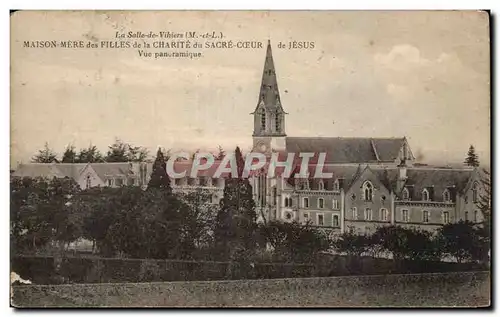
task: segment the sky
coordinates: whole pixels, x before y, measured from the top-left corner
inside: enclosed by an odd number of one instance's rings
[[[287,112],[286,131],[288,136],[373,137],[406,137],[414,154],[421,162],[462,163],[470,144],[475,146],[481,162],[490,163],[490,89],[489,22],[487,13],[468,11],[371,11],[273,11],[226,11],[50,12],[16,12],[11,18],[11,167],[28,160],[46,143],[60,154],[69,143],[80,149],[93,143],[104,153],[116,137],[133,144],[147,147],[154,156],[157,147],[175,150],[215,150],[219,145],[228,150],[238,145],[248,151],[252,143],[253,120],[251,115],[257,104],[267,41],[271,41],[283,108]],[[136,49],[24,48],[23,41],[51,40],[114,41],[116,33],[131,32],[223,32],[226,41],[261,41],[264,47],[257,49],[190,49],[204,55],[197,59],[140,57]],[[277,43],[291,41],[314,42],[314,49],[279,49]],[[168,49],[148,49],[154,54]]]

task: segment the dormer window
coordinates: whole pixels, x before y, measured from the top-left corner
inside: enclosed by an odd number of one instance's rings
[[[429,193],[427,189],[424,189],[422,192],[422,201],[429,201]]]
[[[410,199],[409,190],[405,187],[402,192],[402,199],[404,200],[408,200]]]
[[[333,184],[333,191],[339,191],[339,182],[337,178]]]
[[[373,195],[373,185],[368,181],[364,183],[362,189],[363,189],[364,199],[366,201],[372,201]]]
[[[450,197],[450,193],[448,189],[446,189],[443,193],[443,201],[445,202],[449,202],[451,200]]]
[[[321,179],[318,183],[318,190],[324,190],[324,183]]]

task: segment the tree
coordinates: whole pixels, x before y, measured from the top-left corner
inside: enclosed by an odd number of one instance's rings
[[[404,232],[406,235],[406,239],[407,244],[406,251],[406,258],[411,260],[418,261],[439,261],[441,258],[441,251],[438,244],[437,240],[433,238],[432,234],[430,232],[421,230],[413,229],[405,229]]]
[[[408,253],[408,239],[406,230],[400,226],[390,225],[392,226],[386,226],[380,227],[371,235],[371,240],[376,246],[380,251],[390,252],[392,254],[393,258],[398,260],[406,258]]]
[[[344,232],[333,244],[334,248],[341,253],[345,253],[352,256],[360,256],[367,251],[370,245],[370,238],[366,235],[360,235],[349,232]]]
[[[481,180],[482,186],[482,191],[476,204],[483,218],[482,222],[476,225],[476,233],[478,237],[480,247],[477,254],[477,258],[483,261],[489,261],[489,253],[491,249],[491,178],[490,174],[487,170],[483,170],[483,176]]]
[[[218,154],[216,156],[216,160],[222,160],[224,158],[225,154],[226,154],[221,145],[219,145],[218,148]]]
[[[179,198],[183,203],[182,209],[180,215],[180,250],[182,258],[192,258],[196,249],[203,248],[211,244],[213,237],[213,225],[217,214],[216,210],[217,206],[212,204],[212,193],[201,189],[198,189],[192,192],[178,194]]]
[[[142,162],[146,160],[148,156],[148,151],[146,148],[138,146],[134,146],[129,143],[126,143],[119,139],[115,137],[115,142],[111,145],[110,145],[105,159],[107,163],[108,162]]]
[[[248,179],[243,177],[244,160],[240,149],[237,147],[234,153],[237,165],[237,175],[230,175],[233,177],[225,179],[224,193],[217,216],[215,232],[216,243],[220,251],[221,256],[225,259],[240,261],[244,261],[243,259],[248,258],[255,248],[256,244],[254,233],[256,226],[256,220],[255,203],[253,199],[252,188]]]
[[[113,256],[115,248],[107,238],[108,231],[111,225],[119,220],[117,214],[118,211],[112,203],[116,195],[118,195],[118,189],[109,187],[93,187],[83,191],[75,197],[74,208],[83,215],[82,236],[87,239],[93,242],[93,253],[98,252],[106,256]]]
[[[479,240],[474,227],[474,224],[468,221],[460,221],[457,223],[449,223],[440,228],[438,232],[440,245],[444,254],[454,257],[459,264],[466,261],[472,260],[477,252],[479,246]]]
[[[106,162],[128,162],[129,158],[128,155],[128,145],[117,138],[115,138],[115,142],[111,145],[107,148],[109,148],[106,156],[105,159]]]
[[[304,225],[295,221],[290,223],[279,221],[271,221],[269,222],[260,224],[258,230],[260,235],[262,236],[273,251],[274,257],[281,261],[294,262],[305,262],[314,261],[317,254],[321,251],[327,250],[330,244],[326,236],[308,223]]]
[[[62,163],[77,163],[78,159],[77,158],[77,154],[73,145],[68,145],[65,150],[63,154],[62,161]]]
[[[77,162],[80,163],[97,163],[104,162],[102,155],[95,145],[90,144],[86,149],[84,148],[80,149],[80,150],[77,156]]]
[[[149,152],[146,148],[138,146],[133,146],[129,144],[128,143],[127,160],[130,162],[145,162],[148,157]]]
[[[57,241],[62,243],[61,246],[80,237],[80,220],[79,215],[72,212],[71,207],[73,196],[78,193],[79,189],[78,184],[69,178],[48,180],[41,178],[14,178],[11,179],[11,233],[16,250],[27,249],[34,249],[51,241]]]
[[[478,155],[476,154],[475,149],[473,146],[474,145],[470,145],[467,155],[467,156],[464,162],[465,165],[474,167],[478,167],[479,165]]]
[[[157,154],[154,162],[151,177],[149,181],[148,188],[153,188],[165,190],[168,194],[172,192],[171,184],[170,183],[170,179],[167,174],[166,167],[166,163],[163,152],[158,148]]]
[[[32,162],[37,163],[53,163],[53,162],[57,163],[57,154],[51,149],[49,147],[48,143],[46,142],[43,149],[39,150],[37,154],[32,158]]]

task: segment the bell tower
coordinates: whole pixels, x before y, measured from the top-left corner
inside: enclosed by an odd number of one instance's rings
[[[267,49],[257,106],[252,114],[254,118],[253,143],[253,151],[268,153],[272,152],[273,150],[277,151],[284,150],[286,146],[285,119],[286,112],[284,112],[281,102],[280,97],[270,41],[268,41]]]

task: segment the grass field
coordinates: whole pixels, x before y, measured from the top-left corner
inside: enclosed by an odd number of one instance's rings
[[[465,272],[457,273],[391,275],[288,279],[196,282],[132,283],[53,285],[14,286],[12,304],[17,307],[156,307],[188,306],[231,307],[237,306],[268,307],[380,307],[461,307],[468,306],[481,307],[490,305],[490,272]]]

